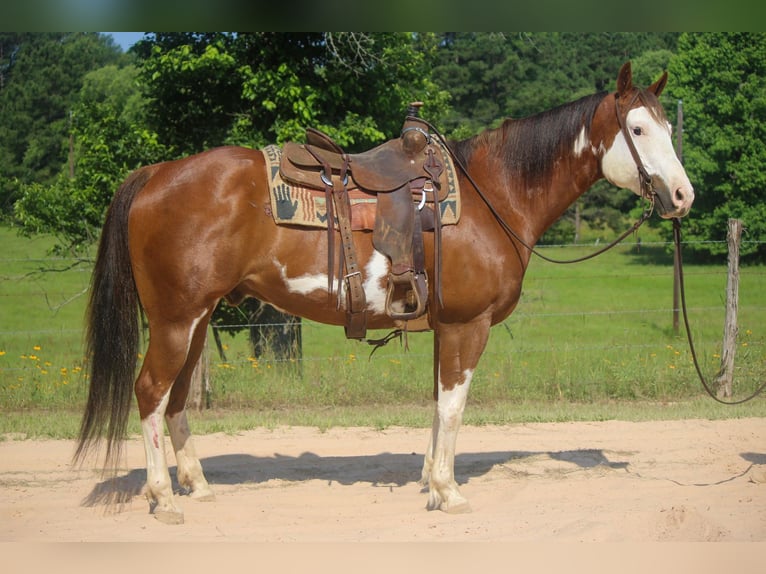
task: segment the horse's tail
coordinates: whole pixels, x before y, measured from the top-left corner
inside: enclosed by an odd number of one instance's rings
[[[120,460],[123,442],[125,438],[133,391],[133,385],[139,347],[139,300],[131,265],[128,243],[128,217],[134,198],[155,171],[148,166],[132,173],[118,189],[108,210],[99,245],[93,273],[87,313],[86,354],[90,382],[87,402],[81,423],[74,461],[82,461],[102,437],[106,439],[105,468],[116,468]]]

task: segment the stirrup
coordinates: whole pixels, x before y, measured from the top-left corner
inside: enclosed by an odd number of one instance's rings
[[[393,320],[412,320],[421,316],[425,311],[427,303],[427,281],[425,273],[417,273],[413,270],[409,270],[400,275],[389,274],[385,306],[386,312]],[[414,304],[416,308],[412,311],[406,312],[400,312],[394,311],[392,307],[394,290],[397,285],[409,285],[411,290],[407,292],[407,304]],[[410,302],[410,294],[414,300]]]

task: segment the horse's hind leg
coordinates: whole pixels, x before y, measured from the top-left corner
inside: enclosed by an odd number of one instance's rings
[[[186,414],[186,401],[193,373],[205,344],[205,338],[209,317],[198,323],[189,351],[186,363],[173,386],[171,392],[165,418],[177,462],[177,478],[180,485],[189,491],[191,498],[201,501],[213,501],[215,497],[204,475],[202,467],[194,446]]]
[[[213,501],[215,496],[204,475],[200,461],[196,453],[186,415],[185,409],[173,415],[166,415],[166,420],[173,447],[175,452],[177,464],[177,476],[179,484],[189,491],[189,497],[201,501]]]
[[[422,472],[422,481],[427,482],[429,489],[428,509],[452,513],[469,512],[471,507],[459,491],[454,472],[456,441],[473,373],[488,339],[490,323],[488,317],[479,317],[470,323],[459,325],[443,325],[440,330],[439,343],[439,366],[438,395],[432,433]]]
[[[165,453],[163,420],[170,402],[173,385],[186,365],[199,323],[209,315],[211,310],[207,309],[198,316],[188,321],[170,323],[159,320],[154,322],[150,321],[150,341],[145,360],[135,386],[135,390],[138,404],[147,463],[147,473],[146,494],[156,518],[164,523],[179,524],[183,522],[183,513],[175,502]],[[174,400],[181,394],[176,393]]]

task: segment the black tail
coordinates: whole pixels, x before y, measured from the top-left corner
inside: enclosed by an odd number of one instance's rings
[[[128,215],[135,197],[154,171],[147,167],[134,172],[118,189],[108,210],[100,241],[93,274],[87,315],[86,352],[89,368],[90,387],[87,402],[80,429],[78,446],[74,455],[74,461],[82,461],[94,445],[106,438],[105,468],[115,468],[119,462],[130,410],[139,344],[139,301],[131,266],[128,245]]]

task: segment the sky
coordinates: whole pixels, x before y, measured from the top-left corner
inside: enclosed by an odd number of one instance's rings
[[[132,45],[143,37],[144,32],[106,32],[112,35],[115,41],[123,50],[123,51],[127,51]]]

